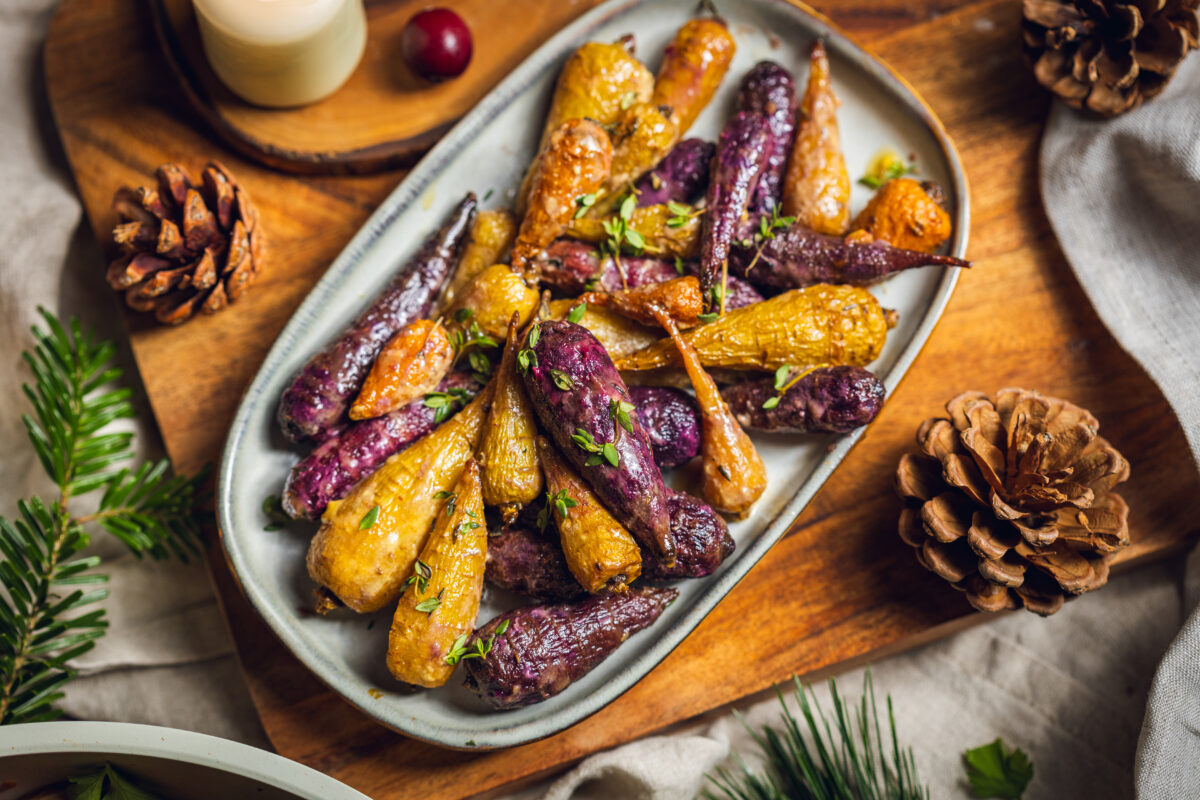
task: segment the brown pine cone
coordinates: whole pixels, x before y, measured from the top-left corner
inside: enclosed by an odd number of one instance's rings
[[[138,311],[153,311],[159,322],[176,325],[190,318],[197,310],[210,315],[237,299],[254,279],[263,261],[263,246],[257,212],[246,193],[221,164],[212,161],[203,169],[201,185],[197,188],[181,165],[165,164],[156,169],[157,187],[121,188],[115,194],[113,204],[121,220],[112,233],[121,253],[109,266],[106,278],[113,290],[124,291],[127,304]]]
[[[1105,116],[1114,116],[1133,108],[1162,91],[1182,58],[1199,45],[1200,25],[1197,14],[1197,0],[1023,0],[1023,34],[1025,49],[1039,82],[1075,108],[1085,108]]]
[[[960,589],[975,608],[988,612],[1023,606],[1043,616],[1056,612],[1067,598],[1105,585],[1112,555],[1129,544],[1126,503],[1110,489],[1129,478],[1129,463],[1098,432],[1098,422],[1089,412],[1068,402],[1020,389],[1003,389],[993,402],[980,392],[963,393],[945,405],[950,418],[931,418],[922,424],[916,437],[921,453],[904,455],[895,476],[897,492],[907,502],[899,523],[900,538],[915,549],[919,562]]]

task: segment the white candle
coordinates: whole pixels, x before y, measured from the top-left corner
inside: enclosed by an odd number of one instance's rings
[[[366,23],[362,0],[193,0],[206,54],[215,73],[232,91],[253,104],[272,107],[302,106],[326,97],[342,85],[357,65],[365,47]]]

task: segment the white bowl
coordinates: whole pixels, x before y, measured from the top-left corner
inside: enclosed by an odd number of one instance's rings
[[[110,763],[141,787],[171,800],[212,800],[216,798],[255,798],[259,800],[370,800],[366,796],[317,771],[267,751],[216,737],[183,730],[136,724],[104,722],[44,722],[0,727],[0,800],[16,800],[37,789]]]

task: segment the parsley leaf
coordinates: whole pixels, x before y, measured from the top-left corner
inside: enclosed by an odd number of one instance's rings
[[[964,752],[962,757],[973,796],[979,798],[1002,798],[1006,800],[1019,800],[1033,777],[1034,767],[1024,752],[1018,748],[1008,751],[1000,738],[990,743]]]

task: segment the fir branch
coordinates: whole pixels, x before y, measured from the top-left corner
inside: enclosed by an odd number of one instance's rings
[[[33,328],[34,348],[22,355],[34,375],[34,384],[22,387],[35,413],[22,416],[29,438],[46,473],[57,486],[58,496],[50,504],[36,498],[18,503],[19,517],[13,520],[0,519],[0,724],[49,720],[60,715],[54,705],[63,695],[62,686],[75,675],[69,662],[90,650],[107,627],[103,608],[87,608],[106,598],[105,576],[95,571],[100,558],[77,556],[91,541],[85,526],[91,522],[115,536],[137,555],[187,557],[198,552],[199,525],[195,510],[201,477],[171,476],[166,460],[131,469],[116,466],[132,458],[132,434],[103,432],[112,421],[134,416],[128,388],[109,388],[122,374],[112,362],[116,348],[73,320],[65,327],[45,309],[39,309],[47,329]],[[103,490],[96,512],[76,518],[67,507],[72,497]]]
[[[891,744],[885,744],[869,671],[864,680],[864,694],[857,707],[847,703],[839,694],[834,680],[830,681],[833,709],[832,720],[820,707],[811,689],[795,679],[795,696],[804,725],[788,709],[780,692],[783,724],[782,732],[767,726],[751,734],[767,762],[766,772],[754,773],[740,759],[737,771],[721,768],[707,777],[717,790],[706,790],[702,795],[709,800],[928,800],[929,790],[920,784],[911,750],[899,746],[891,700],[886,698]]]

